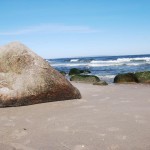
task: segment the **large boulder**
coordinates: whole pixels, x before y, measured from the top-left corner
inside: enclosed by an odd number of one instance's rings
[[[43,59],[37,55],[25,46],[24,45],[19,43],[20,42],[14,42],[2,47],[0,47],[0,107],[11,106],[16,106],[27,105],[46,102],[62,100],[77,99],[81,98],[80,92],[68,81],[66,80],[64,76],[54,69]]]
[[[71,77],[70,80],[71,81],[81,82],[88,83],[93,83],[101,81],[100,80],[97,76],[91,75],[75,75]]]
[[[146,71],[142,72],[136,72],[135,75],[140,83],[150,83],[150,71]]]
[[[127,73],[123,74],[119,74],[115,76],[117,77],[114,78],[114,83],[138,83],[138,79],[136,77],[134,73]]]

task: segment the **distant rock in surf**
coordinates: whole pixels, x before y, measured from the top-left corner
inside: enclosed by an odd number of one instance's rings
[[[97,82],[94,82],[93,85],[97,85],[104,86],[109,84],[105,81],[101,81]]]
[[[73,75],[72,77],[71,75],[70,81],[82,82],[87,83],[93,83],[101,81],[100,80],[97,76],[91,75]]]
[[[85,69],[83,70],[78,69],[76,68],[72,68],[71,70],[70,68],[69,75],[75,75],[82,74],[86,74],[91,73],[90,70]]]
[[[140,83],[150,83],[150,71],[146,71],[142,72],[136,72],[135,75]]]
[[[128,82],[133,83],[150,83],[150,71],[143,71],[143,72],[129,73],[115,75],[117,76],[114,78],[114,83],[130,83]]]
[[[114,83],[138,83],[138,80],[134,73],[126,73],[124,74],[120,74],[116,75],[116,77],[114,79]]]
[[[54,69],[43,59],[34,53],[25,46],[22,44],[18,42],[14,42],[2,47],[0,47],[0,107],[13,106],[17,106],[28,105],[47,102],[54,101],[74,99],[78,99],[81,98],[80,92],[68,81],[64,78],[64,76]]]

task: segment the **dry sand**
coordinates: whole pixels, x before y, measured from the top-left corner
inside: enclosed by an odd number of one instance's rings
[[[150,85],[141,85],[137,84],[129,85],[120,85],[98,86],[94,86],[89,84],[73,83],[81,92],[83,98],[80,100],[73,100],[57,102],[53,102],[34,105],[19,107],[0,108],[0,150],[150,150]]]

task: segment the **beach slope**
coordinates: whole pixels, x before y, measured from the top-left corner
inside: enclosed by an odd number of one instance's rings
[[[79,83],[71,83],[79,89],[82,95],[82,99],[52,102],[20,107],[0,108],[0,149],[7,150],[78,150],[150,150],[150,85],[135,84],[115,85],[101,86]]]

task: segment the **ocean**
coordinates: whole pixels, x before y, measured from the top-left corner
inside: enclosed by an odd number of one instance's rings
[[[51,59],[47,59],[47,60],[51,66],[57,70],[62,71],[64,71],[68,73],[71,68],[85,69],[89,69],[91,71],[91,75],[95,75],[99,77],[100,79],[108,82],[109,83],[113,83],[114,78],[117,74],[124,73],[134,72],[145,71],[150,71],[150,54],[146,55],[133,55],[115,56],[106,56],[88,57],[83,57],[65,58]]]

